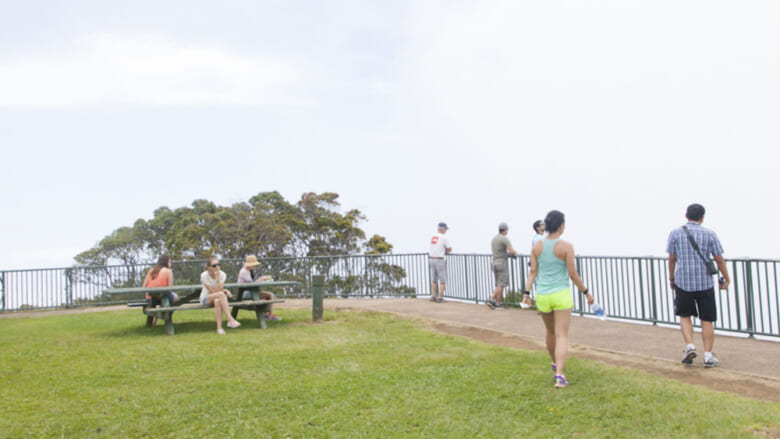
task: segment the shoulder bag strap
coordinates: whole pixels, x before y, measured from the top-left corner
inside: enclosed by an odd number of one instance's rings
[[[701,258],[703,260],[706,262],[709,262],[709,260],[703,256],[697,244],[692,237],[692,236],[686,225],[685,224],[682,228],[686,234],[688,239],[690,242],[692,246]]]

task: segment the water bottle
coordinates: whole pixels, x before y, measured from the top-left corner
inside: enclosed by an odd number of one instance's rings
[[[592,306],[591,304],[591,309],[594,314],[598,317],[603,320],[606,318],[605,315],[603,307],[599,304],[594,302]]]

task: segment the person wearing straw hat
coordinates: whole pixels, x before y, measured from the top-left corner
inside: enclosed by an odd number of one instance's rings
[[[246,257],[245,264],[239,272],[237,282],[240,283],[252,283],[272,280],[271,276],[265,275],[253,279],[252,270],[260,264],[256,256],[254,255],[250,255]],[[265,300],[273,300],[274,296],[271,292],[263,291],[259,291],[258,294],[259,298]],[[269,305],[269,312],[265,314],[266,320],[281,321],[282,319],[272,313],[272,305]],[[251,295],[250,291],[244,290],[240,292],[241,298],[245,298],[247,295]]]

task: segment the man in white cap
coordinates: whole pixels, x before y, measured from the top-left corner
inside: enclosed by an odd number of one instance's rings
[[[505,222],[501,222],[498,227],[499,233],[492,239],[491,246],[493,259],[492,268],[496,285],[491,297],[487,304],[492,310],[503,309],[503,304],[502,304],[504,288],[509,286],[508,254],[512,256],[516,255],[516,251],[512,248],[511,243],[507,236],[508,230],[508,226]]]
[[[446,254],[450,253],[452,250],[445,236],[448,229],[447,223],[441,222],[438,225],[438,232],[432,236],[430,245],[429,256],[429,266],[431,281],[431,301],[439,303],[443,302],[443,295],[446,287],[447,279]]]

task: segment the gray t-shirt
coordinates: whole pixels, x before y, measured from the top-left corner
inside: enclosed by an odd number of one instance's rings
[[[494,237],[491,243],[493,261],[502,261],[506,262],[508,254],[507,248],[511,246],[511,243],[507,236],[500,233]]]

